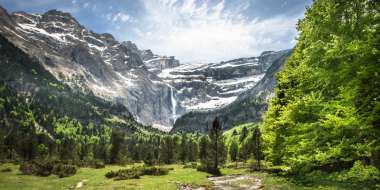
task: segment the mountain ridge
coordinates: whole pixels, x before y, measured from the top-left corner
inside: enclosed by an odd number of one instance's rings
[[[250,89],[264,77],[266,71],[274,61],[282,56],[281,52],[267,51],[256,57],[240,58],[217,63],[183,64],[173,56],[163,56],[154,54],[151,50],[141,50],[131,41],[119,42],[109,33],[98,34],[87,29],[68,13],[55,10],[51,10],[39,15],[22,12],[7,13],[5,9],[1,8],[0,13],[0,22],[4,24],[0,29],[0,33],[15,45],[31,56],[36,58],[43,66],[58,79],[72,88],[87,93],[91,93],[108,101],[112,101],[125,105],[137,121],[145,125],[152,126],[168,132],[177,119],[190,111],[218,109],[234,102],[240,94]]]

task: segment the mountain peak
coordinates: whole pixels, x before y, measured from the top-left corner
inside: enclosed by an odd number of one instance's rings
[[[51,10],[50,10],[41,15],[41,22],[44,23],[50,23],[59,22],[67,24],[81,28],[81,29],[84,28],[84,27],[80,25],[78,21],[69,13],[60,11],[55,9]]]
[[[44,13],[42,16],[51,16],[60,17],[67,18],[75,20],[75,18],[69,13],[61,11],[56,9],[51,9],[53,10],[50,10]]]

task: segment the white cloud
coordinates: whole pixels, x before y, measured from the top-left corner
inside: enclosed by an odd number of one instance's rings
[[[114,15],[113,14],[112,21],[115,22],[119,21],[123,22],[126,22],[130,20],[131,18],[128,14],[122,13],[120,12],[118,13]]]
[[[249,19],[241,14],[245,9],[249,9],[249,5],[245,5],[233,10],[225,8],[224,0],[212,5],[209,1],[196,2],[195,0],[185,0],[181,1],[175,0],[142,0],[146,10],[146,14],[142,21],[142,26],[134,30],[138,37],[135,40],[137,44],[143,48],[149,48],[160,54],[171,55],[175,55],[182,61],[189,62],[200,61],[204,62],[217,61],[240,57],[257,55],[266,50],[279,50],[293,47],[296,34],[295,25],[297,21],[298,17],[277,17],[265,20]]]

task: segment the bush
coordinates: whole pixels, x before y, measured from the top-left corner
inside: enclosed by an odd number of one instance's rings
[[[28,162],[25,162],[20,165],[20,171],[24,174],[28,175],[47,176],[54,174],[60,177],[65,177],[73,175],[76,173],[76,166],[68,164],[65,164],[54,161],[32,161]]]
[[[72,162],[66,161],[61,163],[64,163],[72,165],[77,165],[79,167],[86,167],[98,169],[100,168],[104,168],[105,166],[104,162],[100,160],[93,160],[89,161],[80,161]]]
[[[361,182],[371,182],[380,180],[380,170],[373,166],[363,165],[361,161],[356,161],[351,169],[344,172],[339,176],[339,179],[342,181]]]
[[[113,178],[117,176],[117,172],[110,170],[112,171],[107,172],[105,175],[105,177],[109,178]]]
[[[75,174],[77,170],[76,166],[72,165],[64,164],[58,164],[53,167],[52,173],[60,177],[61,178],[71,176]]]
[[[137,179],[141,176],[141,172],[140,172],[134,168],[130,169],[121,169],[115,172],[116,171],[110,171],[105,174],[106,177],[109,178],[115,178],[115,180],[135,179]]]
[[[21,164],[19,169],[23,174],[30,175],[44,176],[48,176],[50,175],[53,168],[53,163],[51,162],[32,161],[31,161],[29,162],[25,162]]]
[[[152,167],[143,167],[141,170],[142,174],[145,175],[153,175],[157,176],[162,175],[167,175],[169,171],[170,170],[166,168]]]
[[[117,171],[110,171],[105,174],[105,177],[109,178],[113,178],[116,180],[136,179],[143,175],[156,175],[154,176],[163,175],[167,175],[169,171],[169,169],[167,168],[153,167],[149,167],[142,166],[138,167],[134,167],[130,169],[121,169]]]
[[[123,170],[119,170],[119,171],[116,177],[115,176],[115,180],[121,180],[132,179],[136,179],[140,178],[141,174],[138,170],[132,169],[125,169]]]
[[[3,169],[1,169],[0,172],[11,172],[13,170],[9,167]]]

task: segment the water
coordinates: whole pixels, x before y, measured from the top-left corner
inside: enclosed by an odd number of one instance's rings
[[[176,118],[176,114],[177,116],[176,111],[177,103],[174,96],[174,89],[175,88],[171,87],[171,97],[172,113],[172,117],[175,122]]]

